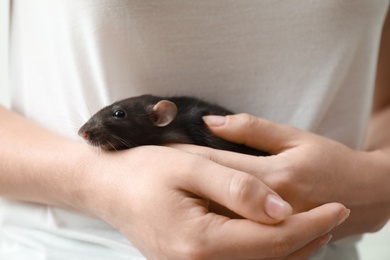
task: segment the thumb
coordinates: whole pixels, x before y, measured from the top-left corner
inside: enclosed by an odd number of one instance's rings
[[[274,122],[260,118],[247,114],[234,114],[236,115],[220,116],[211,115],[203,117],[204,122],[212,132],[215,135],[230,142],[242,144],[255,149],[269,152],[272,154],[277,154],[287,149],[297,145],[297,141],[301,136],[301,131],[291,126],[274,123]]]
[[[292,213],[292,207],[265,184],[258,179],[246,173],[226,167],[208,160],[200,160],[197,164],[203,171],[185,171],[184,178],[180,188],[204,198],[207,198],[219,204],[248,219],[265,224],[275,224],[289,217]]]

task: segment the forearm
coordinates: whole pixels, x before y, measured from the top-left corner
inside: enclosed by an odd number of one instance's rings
[[[366,147],[365,149],[368,151],[376,151],[380,150],[389,155],[390,159],[390,136],[387,130],[390,129],[390,106],[386,108],[373,114],[370,124],[367,136]]]
[[[375,89],[373,107],[372,115],[369,127],[366,144],[366,148],[368,151],[381,150],[388,150],[390,146],[390,137],[388,130],[390,126],[390,75],[388,71],[390,67],[390,17],[389,14],[384,25],[383,30],[377,68],[377,74],[375,84]]]
[[[383,29],[380,50],[378,59],[377,74],[375,84],[375,91],[374,96],[373,109],[366,140],[365,150],[369,152],[369,154],[372,158],[372,171],[368,173],[374,182],[376,181],[371,188],[375,194],[377,194],[378,199],[386,200],[382,208],[388,212],[390,211],[390,193],[388,186],[390,183],[390,137],[389,133],[390,125],[390,77],[388,70],[390,63],[390,18],[388,14]]]
[[[73,208],[75,204],[71,203],[79,193],[78,190],[81,186],[79,182],[78,174],[80,173],[80,161],[86,146],[70,140],[51,132],[4,108],[0,107],[0,191],[0,196],[20,200]]]

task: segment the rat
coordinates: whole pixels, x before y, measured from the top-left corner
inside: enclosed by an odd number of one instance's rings
[[[199,145],[224,150],[259,156],[264,156],[269,155],[265,152],[261,151],[239,144],[226,141],[212,134],[203,121],[202,117],[208,115],[219,115],[224,116],[234,114],[234,113],[224,108],[193,97],[184,96],[162,97],[150,95],[140,95],[142,96],[132,97],[118,101],[101,109],[95,114],[79,129],[78,134],[87,141],[90,145],[97,146],[105,150],[122,150],[144,145],[162,145],[170,143],[182,143]]]

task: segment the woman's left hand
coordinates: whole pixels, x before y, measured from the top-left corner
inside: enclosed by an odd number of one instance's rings
[[[274,190],[294,207],[294,212],[303,212],[328,202],[340,202],[351,210],[351,216],[346,222],[338,227],[333,234],[336,240],[344,237],[378,230],[388,221],[390,213],[390,192],[388,188],[390,181],[390,161],[385,154],[379,152],[367,152],[354,150],[340,143],[287,125],[283,125],[245,114],[222,116],[208,116],[203,119],[214,134],[229,141],[243,144],[256,149],[269,152],[272,156],[264,157],[258,157],[190,145],[174,145],[175,147],[199,154],[223,165],[249,173],[257,177]]]

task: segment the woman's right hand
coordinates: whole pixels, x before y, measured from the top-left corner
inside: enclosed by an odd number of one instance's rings
[[[78,187],[78,208],[86,211],[106,221],[123,233],[148,259],[268,259],[290,257],[304,260],[329,241],[329,232],[348,217],[349,210],[337,203],[327,204],[307,212],[290,216],[292,208],[269,188],[256,178],[246,173],[222,166],[202,157],[168,147],[146,146],[119,152],[101,152],[88,147],[90,151],[83,159]],[[232,219],[209,211],[208,206],[210,200],[222,205],[244,217],[244,219]]]
[[[305,259],[329,240],[328,233],[348,216],[349,211],[340,204],[327,204],[310,211],[290,216],[291,208],[285,202],[278,200],[278,196],[258,179],[246,173],[217,164],[203,157],[172,148],[151,146],[140,147],[120,152],[103,152],[85,144],[77,143],[52,132],[0,106],[0,190],[0,196],[12,199],[51,205],[78,210],[105,220],[120,231],[149,259],[213,259],[232,259],[247,258],[268,259],[288,256],[298,259]],[[244,217],[244,219],[233,219],[208,211],[208,201],[214,201]]]

